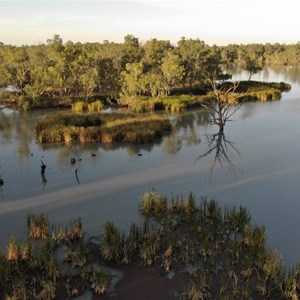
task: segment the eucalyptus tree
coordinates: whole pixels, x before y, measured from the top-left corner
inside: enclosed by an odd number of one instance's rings
[[[120,82],[120,76],[119,72],[117,68],[114,64],[113,58],[102,58],[104,59],[99,59],[97,64],[98,72],[97,86],[98,92],[101,95],[110,98],[117,98],[119,95],[121,89]]]
[[[136,62],[134,63],[128,63],[126,64],[126,68],[121,74],[121,78],[122,86],[121,90],[123,95],[126,97],[132,97],[141,96],[144,89],[143,84],[144,83],[143,76],[144,70],[144,66],[142,62]]]
[[[13,46],[1,46],[0,49],[1,53],[0,54],[0,85],[5,87],[10,85],[14,87],[14,91],[17,95],[22,96],[26,94],[25,89],[26,85],[30,84],[30,62],[26,46],[19,47]]]
[[[239,46],[236,44],[229,44],[229,45],[221,47],[220,48],[221,62],[226,65],[227,65],[231,64],[235,62],[237,58],[237,50]]]
[[[89,51],[89,45],[77,44],[78,51],[71,65],[75,80],[74,85],[75,93],[86,101],[92,96],[95,89],[97,85],[98,75],[98,69],[97,60],[94,56],[93,51]]]
[[[170,42],[171,41],[165,40],[158,40],[154,38],[154,39],[149,40],[145,43],[143,47],[144,53],[143,58],[142,60],[145,66],[145,70],[148,71],[158,71],[160,68],[162,63],[165,56],[168,51],[173,49],[173,47]]]
[[[252,76],[262,70],[262,65],[260,64],[254,59],[247,55],[245,55],[242,62],[242,66],[245,70],[249,72],[249,76],[248,80],[250,81]]]
[[[141,82],[142,80],[142,85],[145,93],[157,98],[162,97],[166,95],[166,86],[164,78],[162,72],[156,72],[152,70],[151,70],[146,73],[143,76]]]
[[[47,51],[45,45],[40,45],[38,46],[32,46],[27,48],[29,58],[30,62],[30,76],[31,80],[24,88],[26,95],[30,97],[32,101],[34,101],[45,94],[49,93],[53,87],[53,77],[49,74],[50,62],[48,58]]]
[[[126,35],[124,38],[124,42],[122,46],[123,54],[122,60],[123,62],[123,67],[125,67],[127,63],[131,63],[140,61],[143,55],[143,50],[141,46],[140,47],[139,39],[132,35]]]
[[[63,97],[65,88],[66,80],[65,74],[67,69],[66,68],[67,63],[65,57],[65,47],[62,38],[58,35],[54,35],[52,39],[48,39],[46,48],[45,57],[48,61],[47,73],[47,77],[51,80],[51,86],[48,91],[49,96],[53,97]]]
[[[187,85],[190,87],[198,83],[201,78],[203,78],[203,69],[202,67],[205,57],[207,49],[209,49],[208,45],[205,44],[205,42],[198,39],[187,39],[183,37],[180,41],[178,41],[176,50],[181,58],[183,66],[185,71],[183,75],[183,85]]]
[[[166,95],[170,94],[171,89],[178,85],[182,82],[182,77],[183,79],[185,69],[179,56],[172,51],[167,51],[166,56],[162,59],[161,70],[163,77],[164,83],[165,89],[164,87],[165,93]]]

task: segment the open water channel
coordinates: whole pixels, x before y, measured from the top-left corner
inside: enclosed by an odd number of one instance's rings
[[[268,247],[275,250],[288,267],[300,261],[300,67],[286,67],[274,68],[268,67],[254,76],[252,80],[275,81],[283,81],[292,84],[292,90],[283,94],[281,100],[262,103],[246,103],[234,114],[232,122],[227,123],[225,130],[225,140],[221,142],[228,148],[217,158],[215,149],[205,157],[200,157],[216,144],[210,144],[212,134],[217,133],[217,128],[207,124],[207,114],[200,110],[171,116],[174,127],[173,133],[152,145],[117,145],[105,146],[98,144],[57,145],[53,146],[38,144],[35,138],[35,122],[46,114],[57,112],[50,111],[21,113],[4,109],[0,111],[0,174],[4,182],[0,192],[0,249],[5,250],[9,236],[23,237],[26,233],[26,213],[45,213],[50,221],[60,224],[68,224],[71,219],[82,217],[84,228],[88,236],[98,234],[107,220],[113,220],[116,225],[126,230],[132,222],[141,222],[138,205],[141,194],[154,188],[160,194],[187,196],[192,191],[198,200],[202,197],[217,199],[223,205],[244,205],[250,210],[253,223],[266,226]],[[248,79],[248,73],[235,71],[233,80]],[[41,176],[40,168],[41,160],[47,165],[45,176]],[[76,160],[75,166],[69,163],[74,156]],[[216,157],[216,165],[211,170]]]

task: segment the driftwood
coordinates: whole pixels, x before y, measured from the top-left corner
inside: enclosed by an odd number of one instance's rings
[[[46,165],[44,164],[42,160],[41,161],[42,165],[40,166],[41,168],[41,174],[44,174],[46,169]]]

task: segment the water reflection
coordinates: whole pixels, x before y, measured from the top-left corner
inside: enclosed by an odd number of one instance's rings
[[[14,144],[14,148],[15,156],[20,166],[33,154],[30,149],[30,145],[35,139],[35,133],[34,135],[35,128],[35,124],[32,120],[32,114],[23,113],[9,110],[8,109],[4,109],[0,111],[0,144],[5,145],[8,143]]]
[[[142,154],[144,152],[151,152],[155,146],[163,144],[164,151],[169,154],[175,154],[182,148],[183,144],[190,146],[201,143],[198,127],[207,125],[208,115],[205,111],[195,111],[179,115],[170,117],[174,127],[173,131],[167,136],[157,139],[153,144],[136,145],[123,143],[107,144],[92,143],[90,144],[57,144],[53,145],[47,144],[37,145],[38,149],[35,149],[39,152],[45,152],[57,150],[58,154],[57,159],[60,166],[65,167],[69,164],[70,158],[74,157],[77,159],[84,154],[93,154],[95,158],[99,156],[102,151],[111,151],[125,148],[129,156],[134,156]],[[37,120],[52,112],[35,112],[23,113],[12,111],[8,109],[0,110],[0,144],[7,145],[8,143],[12,144],[19,167],[23,162],[37,154],[32,150],[36,147],[35,132],[35,125]]]
[[[213,159],[211,165],[209,175],[210,180],[213,174],[217,167],[219,165],[226,175],[230,175],[236,177],[237,173],[240,169],[233,163],[233,159],[237,156],[241,156],[239,151],[232,141],[228,140],[225,136],[224,130],[219,130],[218,133],[212,134],[207,134],[206,136],[207,140],[206,145],[207,143],[208,150],[202,154],[195,159],[195,163],[202,158],[212,155]]]
[[[296,84],[300,84],[300,70],[299,66],[289,66],[274,65],[270,66],[265,66],[262,71],[255,74],[252,78],[252,80],[267,81],[277,81],[280,77],[280,81],[282,81]],[[226,72],[233,75],[232,80],[247,80],[249,76],[249,72],[244,70],[238,65],[231,65],[226,67]]]
[[[209,114],[204,110],[196,111],[187,113],[174,117],[173,122],[173,126],[174,128],[171,134],[165,137],[164,137],[162,146],[165,153],[173,155],[180,151],[183,146],[190,146],[197,145],[201,143],[201,139],[199,131],[199,127],[203,127],[207,125]]]
[[[0,174],[0,192],[1,192],[4,184],[4,180],[2,178]]]

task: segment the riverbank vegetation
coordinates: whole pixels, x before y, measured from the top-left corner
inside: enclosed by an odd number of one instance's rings
[[[122,271],[126,265],[133,265],[138,275],[143,269],[158,277],[173,273],[173,280],[178,276],[184,276],[184,283],[181,288],[174,286],[182,299],[298,299],[300,285],[299,266],[286,272],[280,259],[265,246],[266,235],[264,227],[253,226],[249,212],[245,207],[227,206],[222,208],[217,201],[204,199],[197,201],[192,193],[187,197],[170,197],[151,191],[140,195],[139,211],[144,217],[144,222],[141,227],[133,223],[126,232],[118,229],[112,221],[106,221],[101,236],[89,238],[85,237],[81,218],[76,219],[67,226],[58,226],[50,223],[46,216],[39,214],[28,214],[27,219],[28,238],[24,241],[13,237],[9,240],[7,250],[0,255],[0,297],[4,299],[68,299],[81,295],[88,289],[95,294],[102,295],[111,292],[118,295],[118,283],[112,287],[112,278],[116,271],[113,267]],[[126,282],[126,276],[118,279]]]
[[[84,143],[89,142],[114,143],[121,142],[139,144],[151,143],[160,138],[166,133],[170,132],[172,127],[169,119],[161,116],[153,115],[139,115],[115,113],[87,114],[62,113],[60,114],[50,115],[38,122],[36,126],[37,138],[40,143],[70,143],[79,142]]]
[[[131,35],[125,36],[123,44],[105,41],[101,43],[74,43],[70,41],[64,42],[58,34],[44,44],[17,47],[0,43],[0,87],[2,104],[26,110],[31,108],[58,107],[80,107],[79,101],[83,110],[99,110],[104,105],[114,105],[122,103],[127,105],[138,111],[144,111],[144,97],[152,98],[149,106],[159,107],[161,102],[172,110],[181,110],[185,105],[185,100],[181,99],[179,104],[167,104],[173,100],[167,96],[188,97],[183,95],[191,95],[204,96],[212,89],[208,83],[208,78],[220,79],[229,78],[221,69],[227,69],[233,64],[238,64],[249,73],[249,79],[267,63],[286,64],[300,64],[299,44],[291,45],[270,44],[230,45],[225,47],[211,46],[198,39],[189,39],[183,38],[173,45],[167,40],[150,39],[142,45],[137,38]]]

